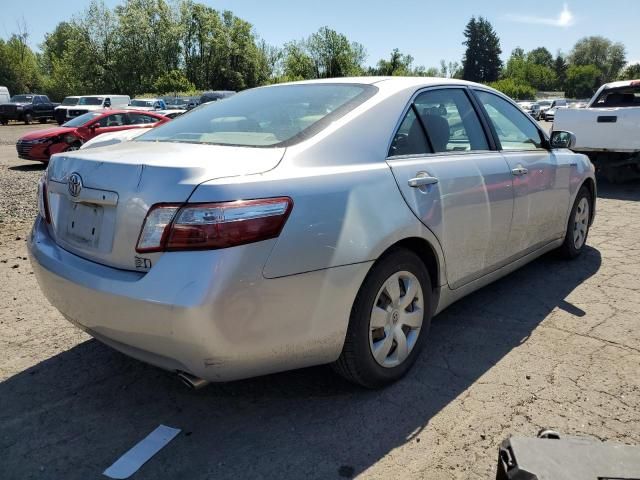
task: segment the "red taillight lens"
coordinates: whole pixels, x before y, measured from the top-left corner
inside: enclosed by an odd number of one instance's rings
[[[292,208],[293,202],[288,196],[275,198],[215,203],[174,205],[160,204],[150,208],[141,231],[136,250],[141,253],[145,252],[208,249],[220,249],[274,238],[279,235]]]

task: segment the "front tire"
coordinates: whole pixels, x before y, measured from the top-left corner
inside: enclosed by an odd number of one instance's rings
[[[423,345],[429,329],[432,309],[432,290],[429,275],[421,259],[410,250],[398,249],[387,254],[374,265],[362,284],[353,305],[342,353],[333,366],[338,373],[348,380],[367,388],[379,388],[396,381],[404,376],[414,363]]]
[[[27,113],[24,114],[24,121],[25,125],[29,125],[32,123],[33,119],[32,114],[27,112]]]
[[[590,226],[590,222],[593,209],[593,203],[591,195],[588,189],[583,185],[579,191],[571,211],[564,242],[560,249],[562,256],[568,259],[572,259],[576,258],[583,252],[585,248]]]

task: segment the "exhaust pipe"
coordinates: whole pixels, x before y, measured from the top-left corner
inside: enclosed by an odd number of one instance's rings
[[[185,385],[191,389],[196,390],[200,389],[204,387],[210,383],[210,382],[204,379],[195,376],[183,371],[178,371],[177,373],[178,377]]]

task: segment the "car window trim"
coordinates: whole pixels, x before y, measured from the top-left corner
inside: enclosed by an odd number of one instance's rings
[[[515,102],[507,96],[496,91],[475,86],[469,89],[482,113],[493,138],[498,151],[503,152],[531,152],[550,151],[551,149],[550,142],[546,133],[541,127],[526,114],[522,114],[536,129],[540,137],[542,147],[538,147],[534,150],[529,150],[525,149],[521,150],[505,150],[503,147],[498,135],[487,111],[482,102],[477,96],[477,92],[480,91],[493,95],[506,101],[518,109],[520,109]]]
[[[492,133],[487,131],[488,125],[485,125],[484,113],[479,111],[475,101],[474,95],[469,92],[470,88],[466,85],[454,85],[440,84],[421,87],[413,93],[403,110],[393,130],[386,149],[386,159],[394,159],[408,157],[408,155],[389,155],[390,150],[394,140],[410,109],[414,114],[420,123],[423,133],[427,140],[428,146],[431,151],[420,154],[411,155],[412,157],[419,156],[447,155],[454,154],[486,153],[499,150],[498,146],[495,142]],[[479,121],[488,144],[489,150],[474,150],[462,151],[440,152],[434,152],[433,145],[422,120],[419,115],[415,106],[415,99],[421,94],[428,91],[439,90],[451,90],[454,89],[462,90],[470,101],[471,105],[474,110]]]

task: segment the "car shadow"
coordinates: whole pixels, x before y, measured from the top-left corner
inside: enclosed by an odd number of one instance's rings
[[[13,166],[8,167],[9,170],[26,172],[37,171],[45,170],[48,165],[44,163],[39,162],[35,163],[32,163]]]
[[[599,176],[598,179],[598,197],[608,199],[630,201],[640,201],[640,180],[635,180],[627,183],[615,184],[609,182]]]
[[[0,451],[4,460],[0,464],[1,478],[96,478],[108,466],[160,424],[181,428],[183,433],[132,477],[136,479],[180,478],[336,478],[357,476],[397,447],[418,439],[433,417],[455,399],[513,349],[525,342],[535,328],[557,307],[580,317],[584,312],[566,301],[568,294],[599,270],[602,258],[597,250],[589,247],[581,258],[568,263],[550,254],[458,302],[435,318],[424,351],[405,379],[379,392],[364,390],[343,381],[327,367],[318,367],[223,384],[214,384],[196,392],[186,389],[173,375],[128,358],[92,340],[50,358],[0,383]]]

